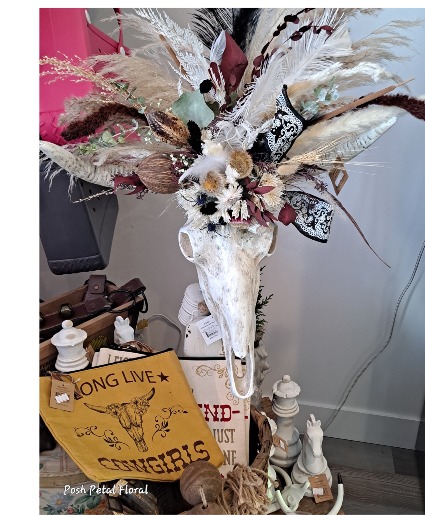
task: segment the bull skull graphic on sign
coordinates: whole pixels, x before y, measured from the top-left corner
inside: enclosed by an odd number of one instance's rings
[[[105,413],[117,418],[121,426],[125,429],[132,439],[139,451],[144,452],[148,451],[148,446],[147,446],[144,438],[143,421],[143,416],[150,406],[149,402],[155,394],[155,390],[153,387],[148,393],[142,396],[133,398],[130,402],[119,403],[115,403],[104,406],[96,406],[86,403],[84,404],[89,408],[100,413]]]

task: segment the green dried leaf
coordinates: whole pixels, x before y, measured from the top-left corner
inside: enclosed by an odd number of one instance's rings
[[[113,137],[112,133],[108,131],[104,131],[101,135],[101,140],[106,143],[110,143],[113,141]]]
[[[198,89],[197,91],[183,93],[176,102],[172,105],[172,112],[182,120],[183,122],[187,124],[189,120],[195,122],[201,129],[208,126],[214,118],[214,113],[206,104],[203,96]]]

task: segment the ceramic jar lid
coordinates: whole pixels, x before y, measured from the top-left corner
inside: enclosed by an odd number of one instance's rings
[[[284,375],[282,380],[276,382],[273,386],[273,394],[274,394],[280,397],[287,398],[292,398],[298,396],[300,392],[300,388],[298,384],[291,380],[290,375]]]
[[[73,327],[73,323],[72,320],[66,320],[62,322],[62,330],[55,334],[51,339],[52,344],[58,347],[68,347],[77,345],[83,343],[87,337],[86,331]]]

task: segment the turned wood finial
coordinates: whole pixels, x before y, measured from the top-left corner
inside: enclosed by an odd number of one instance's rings
[[[193,506],[200,504],[204,506],[208,505],[216,500],[220,493],[222,488],[222,478],[218,468],[209,462],[201,461],[192,462],[184,471],[180,479],[180,490],[183,497],[187,502]]]

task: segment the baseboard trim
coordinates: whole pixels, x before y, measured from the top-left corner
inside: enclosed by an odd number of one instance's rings
[[[314,414],[315,418],[321,420],[325,435],[330,437],[409,449],[415,449],[416,441],[420,423],[420,419],[401,417],[397,415],[382,412],[366,411],[347,407],[343,407],[329,426],[325,426],[334,414],[336,408],[332,406],[312,403],[299,403],[300,411],[294,419],[294,424],[302,434],[305,430],[305,424],[310,414]]]

